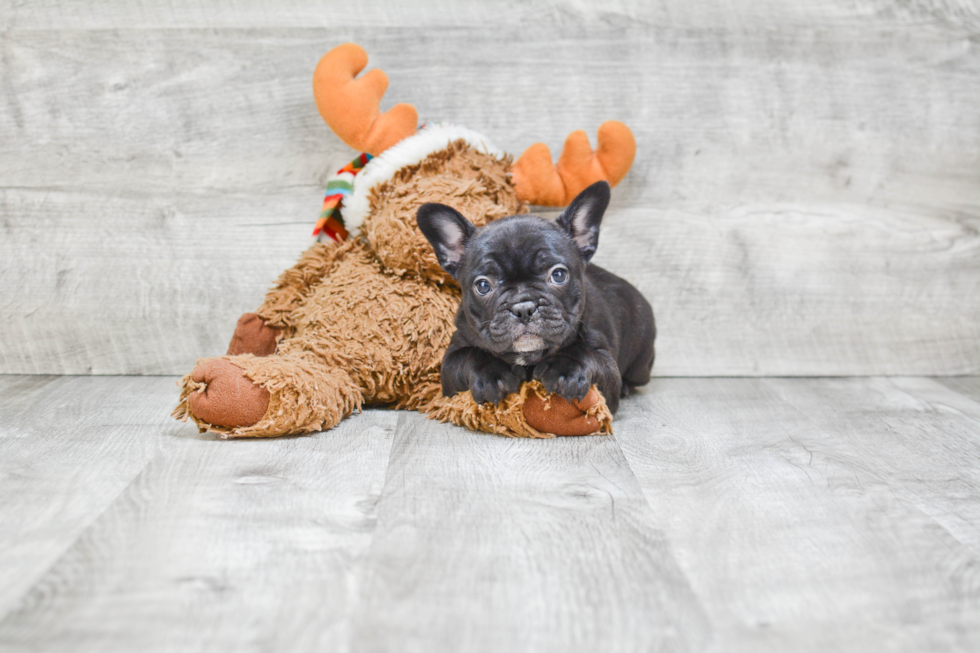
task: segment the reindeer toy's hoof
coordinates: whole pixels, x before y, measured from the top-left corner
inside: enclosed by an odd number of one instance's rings
[[[245,375],[243,370],[226,359],[217,358],[201,361],[191,374],[192,391],[187,397],[187,407],[201,422],[217,427],[231,428],[252,426],[258,422],[267,411],[270,399],[269,390],[255,384]]]
[[[568,401],[557,395],[543,396],[537,392],[531,392],[526,395],[523,407],[523,414],[528,424],[542,433],[578,436],[597,434],[609,428],[606,414],[601,411],[604,403],[598,390],[594,386],[583,399]]]
[[[356,44],[343,44],[323,56],[314,73],[314,95],[321,117],[344,142],[363,153],[332,178],[315,233],[318,239],[294,267],[284,272],[259,309],[240,319],[226,357],[205,360],[181,381],[182,394],[174,416],[226,437],[265,437],[329,429],[366,403],[413,410],[480,431],[527,438],[611,432],[612,415],[596,390],[580,403],[545,397],[543,389],[530,382],[496,406],[475,404],[468,392],[449,398],[442,397],[439,369],[453,331],[461,290],[442,270],[414,218],[420,205],[436,201],[480,218],[480,224],[524,211],[527,204],[563,205],[583,187],[604,178],[614,184],[629,170],[636,146],[627,126],[610,121],[599,127],[597,151],[593,152],[584,133],[572,133],[556,167],[545,145],[534,145],[516,162],[478,133],[463,128],[436,124],[418,130],[416,109],[400,103],[384,114],[378,109],[389,80],[379,69],[358,76],[367,64],[367,54]]]

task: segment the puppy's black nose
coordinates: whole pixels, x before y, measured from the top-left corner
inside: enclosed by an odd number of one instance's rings
[[[523,322],[527,322],[537,310],[537,303],[533,301],[523,301],[512,305],[508,308],[515,316]]]

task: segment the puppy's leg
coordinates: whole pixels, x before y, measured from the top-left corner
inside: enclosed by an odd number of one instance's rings
[[[647,384],[650,380],[655,357],[655,346],[652,339],[643,349],[637,357],[631,362],[622,375],[623,387],[629,388],[623,396],[626,396],[633,388]]]
[[[616,362],[605,349],[591,349],[582,341],[577,341],[571,345],[561,350],[535,367],[533,377],[541,382],[549,393],[555,393],[568,400],[584,398],[591,386],[595,384],[603,395],[611,412],[616,413],[621,394],[622,378]]]
[[[444,397],[448,397],[464,391],[469,390],[477,403],[499,403],[506,395],[518,391],[523,380],[510,365],[481,349],[465,346],[455,348],[451,345],[443,359],[441,372]]]
[[[622,378],[621,373],[613,357],[604,350],[592,353],[595,356],[598,370],[595,379],[595,383],[606,400],[607,405],[612,415],[617,412],[619,403],[622,396]]]

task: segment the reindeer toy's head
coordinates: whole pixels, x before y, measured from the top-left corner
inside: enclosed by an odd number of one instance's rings
[[[478,133],[455,125],[433,124],[417,128],[418,114],[411,104],[398,104],[383,114],[378,107],[389,83],[386,74],[376,68],[357,78],[369,59],[361,46],[346,44],[336,47],[321,59],[314,74],[314,94],[322,118],[345,143],[374,157],[357,177],[351,196],[344,201],[345,230],[360,230],[389,270],[411,272],[439,280],[448,279],[414,220],[417,207],[435,200],[452,206],[481,226],[491,220],[521,212],[527,204],[563,206],[590,184],[603,178],[614,185],[627,174],[635,153],[635,141],[628,127],[612,120],[599,127],[597,151],[593,151],[584,131],[572,132],[555,167],[548,147],[540,142],[530,147],[516,162]]]
[[[226,356],[202,360],[182,381],[181,401],[174,413],[224,437],[261,437],[326,430],[366,403],[416,410],[478,430],[533,437],[609,432],[611,416],[598,392],[578,406],[541,397],[542,389],[529,384],[497,405],[477,405],[467,391],[450,398],[442,397],[439,368],[454,327],[460,292],[439,265],[415,218],[418,207],[427,202],[448,203],[478,225],[522,211],[527,204],[563,205],[590,184],[603,178],[614,185],[627,173],[636,148],[631,132],[621,123],[608,122],[599,127],[597,151],[593,152],[583,131],[570,134],[556,167],[546,146],[536,143],[515,162],[478,133],[461,127],[435,124],[418,129],[416,109],[403,103],[382,114],[378,106],[387,86],[387,76],[375,69],[356,79],[367,63],[367,54],[357,45],[345,43],[323,56],[314,73],[314,95],[323,119],[344,142],[363,153],[328,183],[328,194],[317,230],[319,239],[279,280],[256,313],[241,317]]]

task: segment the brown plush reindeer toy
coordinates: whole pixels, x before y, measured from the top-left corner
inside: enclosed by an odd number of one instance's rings
[[[563,205],[591,183],[604,179],[614,185],[626,175],[635,154],[635,140],[626,125],[607,121],[598,130],[598,150],[593,152],[583,131],[569,135],[556,168],[546,145],[532,145],[516,163],[477,133],[457,126],[431,125],[418,130],[416,110],[402,103],[381,115],[379,107],[388,79],[379,69],[354,79],[367,63],[367,54],[357,45],[345,43],[323,56],[314,73],[314,93],[322,118],[347,145],[367,152],[341,171],[329,187],[320,239],[284,274],[255,313],[240,318],[226,357],[203,359],[180,383],[182,391],[174,416],[226,437],[264,437],[328,430],[364,404],[414,410],[473,429],[513,436],[544,437],[611,432],[611,415],[596,387],[579,403],[546,394],[538,382],[530,382],[497,405],[476,404],[468,392],[443,398],[438,370],[452,334],[461,290],[439,265],[415,218],[417,208],[428,201],[451,205],[477,225],[525,210],[526,204]],[[332,186],[343,196],[343,219],[332,208],[341,198],[328,195]]]

